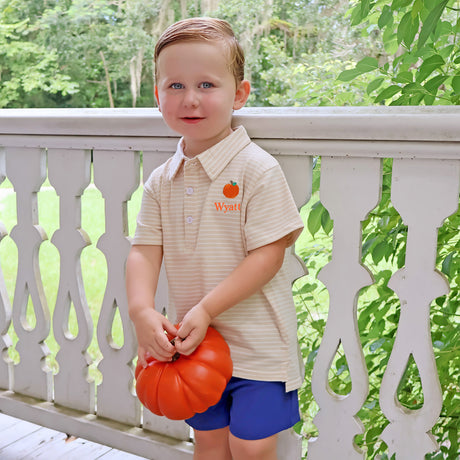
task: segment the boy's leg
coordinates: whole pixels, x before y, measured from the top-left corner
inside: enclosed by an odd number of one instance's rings
[[[229,445],[229,431],[228,426],[224,428],[207,431],[194,430],[195,438],[194,460],[232,460],[232,454]]]
[[[195,443],[194,456],[194,460],[232,460],[231,453],[229,447],[229,410],[230,402],[229,397],[230,391],[227,386],[220,401],[215,405],[211,407],[203,413],[199,413],[186,421],[194,430]]]
[[[233,460],[277,460],[277,442],[278,436],[277,434],[266,438],[255,440],[246,440],[236,437],[230,433],[229,440],[230,449]]]
[[[277,449],[278,433],[293,426],[300,420],[297,391],[286,392],[284,382],[269,382],[239,379],[235,380],[229,427],[230,433],[229,438],[230,448],[234,460],[277,460]]]
[[[270,382],[256,381],[232,377],[220,401],[206,411],[187,420],[188,424],[194,428],[196,437],[195,460],[257,460],[276,460],[277,433],[293,426],[300,419],[299,414],[297,391],[285,392],[285,384],[281,382]]]

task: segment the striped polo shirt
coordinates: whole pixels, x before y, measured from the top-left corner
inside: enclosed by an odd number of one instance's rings
[[[168,316],[172,322],[180,322],[188,310],[195,305],[239,264],[250,251],[289,235],[289,245],[293,244],[303,228],[303,224],[280,166],[274,158],[251,141],[243,127],[239,127],[219,143],[191,159],[184,156],[180,140],[176,153],[152,173],[144,185],[144,192],[133,244],[162,245],[169,290]],[[285,263],[275,277],[258,292],[216,317],[211,324],[223,335],[230,347],[234,367],[233,376],[247,379],[286,382],[286,391],[298,388],[303,381],[303,365],[298,348],[296,315],[286,261],[288,254],[286,250]]]

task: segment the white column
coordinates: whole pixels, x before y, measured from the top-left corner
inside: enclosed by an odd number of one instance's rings
[[[137,346],[134,328],[129,318],[128,313],[125,283],[125,269],[126,261],[131,245],[128,235],[127,202],[139,185],[140,165],[139,153],[131,151],[94,151],[93,157],[94,167],[94,182],[103,195],[105,202],[105,233],[100,237],[97,246],[104,254],[107,260],[108,274],[107,284],[97,327],[97,336],[100,349],[103,357],[98,367],[102,374],[103,382],[97,387],[97,414],[101,416],[129,424],[136,425],[140,423],[140,404],[134,394],[133,379],[134,381],[133,360],[137,352]],[[112,339],[112,327],[117,308],[123,325],[123,345],[119,348]]]
[[[319,432],[319,437],[308,444],[308,460],[326,460],[344,458],[356,460],[365,458],[363,453],[354,443],[354,437],[364,431],[362,425],[356,415],[362,406],[368,394],[368,375],[361,345],[357,321],[357,299],[361,288],[372,283],[373,279],[365,267],[361,265],[361,243],[362,239],[361,222],[377,204],[380,198],[381,170],[381,163],[379,159],[365,158],[338,158],[322,157],[320,198],[334,222],[332,261],[321,270],[319,278],[327,287],[330,299],[329,312],[325,331],[315,363],[312,378],[312,392],[319,406],[319,411],[314,420]],[[344,396],[334,394],[329,385],[328,372],[341,343],[349,368],[352,385],[350,393]]]
[[[431,434],[431,429],[439,416],[442,405],[442,396],[430,334],[430,304],[436,297],[448,293],[449,287],[442,274],[435,269],[437,246],[437,231],[444,219],[457,210],[458,202],[460,163],[456,161],[404,159],[406,160],[394,160],[392,182],[392,201],[408,228],[405,267],[394,274],[389,283],[389,287],[395,291],[401,301],[401,313],[395,342],[382,383],[380,393],[380,405],[383,412],[390,422],[383,432],[381,436],[388,446],[390,458],[395,452],[397,460],[423,460],[427,453],[437,450],[438,446]],[[420,409],[410,410],[402,406],[398,399],[398,386],[405,372],[410,356],[412,356],[418,368],[424,396],[424,404]]]
[[[296,204],[299,209],[308,201],[311,195],[312,183],[312,172],[313,162],[311,157],[293,155],[278,155],[276,157],[282,168],[287,181]],[[302,438],[291,428],[280,433],[277,448],[278,458],[282,460],[300,460],[302,455]],[[307,270],[303,261],[295,254],[295,246],[293,245],[288,253],[287,258],[292,284],[297,279],[307,274]],[[300,152],[300,145],[298,147]]]
[[[311,198],[312,180],[312,172],[313,164],[312,157],[290,154],[292,155],[278,155],[276,158],[280,164],[287,181],[295,202],[299,210]],[[288,260],[292,283],[297,279],[307,274],[307,270],[304,263],[295,253],[295,246],[292,246]],[[299,152],[301,146],[298,146]]]
[[[53,234],[52,243],[58,248],[60,255],[60,273],[59,286],[53,318],[53,329],[55,338],[60,347],[56,357],[60,369],[55,378],[54,401],[62,406],[91,413],[95,410],[95,393],[94,382],[88,378],[88,369],[92,361],[87,351],[93,337],[93,325],[83,285],[80,257],[82,250],[91,243],[89,237],[81,227],[81,196],[90,182],[90,150],[48,149],[48,172],[50,181],[60,199],[60,228]],[[78,333],[74,338],[68,329],[70,312],[72,305],[75,311],[78,328]]]
[[[46,154],[44,149],[36,148],[10,148],[7,153],[6,163],[8,176],[14,187],[17,198],[17,225],[13,228],[11,235],[18,248],[18,269],[13,307],[13,322],[15,331],[18,337],[16,348],[20,356],[20,361],[14,368],[13,388],[15,392],[45,400],[52,400],[52,374],[44,359],[50,353],[44,341],[48,337],[50,330],[50,315],[42,284],[38,258],[39,248],[42,242],[47,239],[46,233],[38,224],[38,210],[37,193],[46,177]],[[36,321],[34,328],[27,322],[26,315],[30,296]]]
[[[12,344],[11,340],[8,334],[8,330],[11,323],[11,306],[5,284],[3,273],[0,266],[0,389],[10,389],[12,385],[13,363],[8,354],[8,350]],[[4,149],[0,149],[0,184],[4,181],[6,173],[5,155],[6,156]],[[0,221],[0,241],[7,235],[7,231],[3,223]]]

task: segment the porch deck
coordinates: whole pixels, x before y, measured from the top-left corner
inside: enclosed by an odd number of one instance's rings
[[[34,459],[57,460],[138,460],[144,460],[146,457],[141,457],[103,445],[73,436],[69,434],[51,429],[0,413],[0,459],[5,460],[29,460]]]

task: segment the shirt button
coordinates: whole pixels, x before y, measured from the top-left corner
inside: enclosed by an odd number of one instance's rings
[[[186,222],[189,224],[191,224],[193,221],[193,217],[189,216],[186,218]]]
[[[194,191],[193,187],[187,187],[186,190],[186,194],[188,195],[192,195]]]

